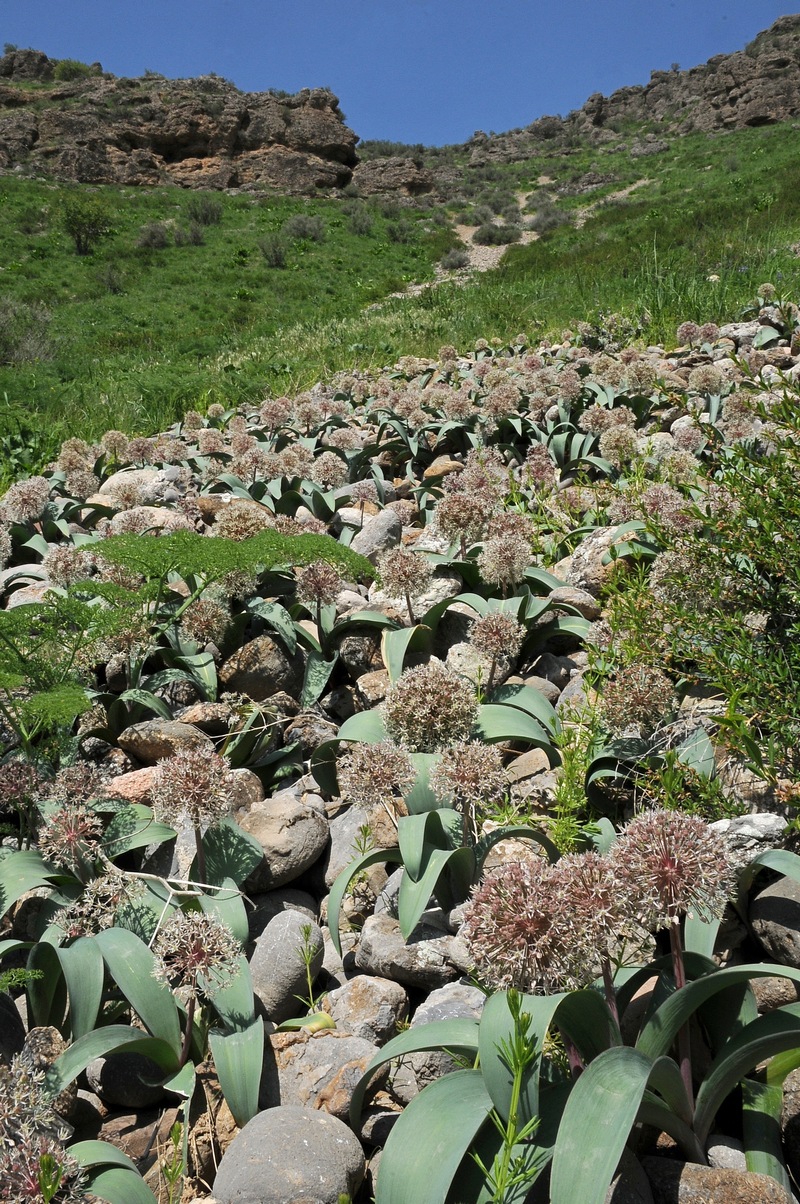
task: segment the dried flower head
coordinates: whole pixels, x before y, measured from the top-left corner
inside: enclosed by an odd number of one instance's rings
[[[470,494],[465,491],[452,489],[444,495],[436,506],[434,522],[436,527],[448,541],[462,540],[462,544],[473,543],[481,538],[485,530],[489,517],[497,508],[497,501],[493,494],[485,491],[477,494]]]
[[[399,545],[382,553],[377,563],[383,590],[390,596],[406,599],[410,610],[411,600],[422,595],[429,586],[433,578],[434,567],[424,553]]]
[[[689,375],[687,386],[690,391],[712,395],[719,394],[724,384],[724,378],[719,369],[709,363],[693,368]]]
[[[77,500],[85,500],[99,490],[101,482],[98,476],[90,470],[80,469],[68,473],[65,479],[64,490],[67,496]]]
[[[235,779],[226,761],[209,746],[181,749],[169,758],[159,761],[154,771],[151,789],[151,800],[154,811],[167,822],[173,824],[185,816],[196,830],[205,824],[215,824],[229,814],[233,804]]]
[[[369,502],[377,502],[378,498],[378,494],[376,482],[372,479],[363,479],[354,483],[350,489],[350,495],[351,501],[360,503]]]
[[[519,583],[523,579],[526,569],[531,565],[532,553],[528,540],[514,533],[509,533],[485,540],[477,561],[480,573],[485,583],[499,587],[505,592]]]
[[[341,576],[334,566],[324,560],[316,560],[300,571],[297,577],[297,597],[305,606],[314,607],[333,604],[344,583]]]
[[[700,818],[671,810],[654,810],[641,813],[626,826],[611,848],[610,859],[617,879],[640,923],[649,930],[678,923],[682,916],[696,913],[707,919],[720,916],[733,888],[733,873],[723,841]]]
[[[68,940],[97,933],[116,924],[121,910],[135,906],[144,897],[145,887],[141,879],[113,867],[105,873],[90,881],[75,901],[57,911],[52,920],[62,928]]]
[[[41,517],[50,496],[52,482],[40,476],[32,476],[10,486],[2,500],[3,509],[6,519],[12,522],[34,521]]]
[[[187,987],[193,992],[199,989],[205,996],[212,996],[231,982],[239,972],[240,945],[228,927],[211,914],[195,911],[176,911],[159,931],[153,945],[156,963],[153,973],[156,978],[173,988]]]
[[[315,459],[311,472],[311,478],[314,482],[327,489],[334,489],[345,484],[348,478],[349,472],[347,464],[336,452],[326,451]]]
[[[603,707],[606,723],[610,731],[618,733],[634,727],[643,734],[651,732],[673,712],[676,704],[675,691],[672,682],[658,669],[639,663],[621,669],[613,681],[606,685],[603,694]]]
[[[100,839],[102,835],[102,824],[98,814],[83,803],[75,804],[66,803],[44,813],[39,827],[38,836],[39,851],[45,859],[72,870],[76,870],[95,861],[100,852]]]
[[[181,616],[180,625],[181,634],[201,645],[211,643],[217,645],[222,643],[231,620],[231,613],[227,606],[211,597],[205,596],[195,599]]]
[[[476,650],[493,660],[504,658],[511,662],[515,659],[519,652],[526,633],[524,626],[512,615],[501,611],[492,611],[475,620],[469,634],[469,641]]]
[[[64,588],[78,581],[84,581],[92,576],[96,565],[95,557],[90,551],[65,544],[53,546],[43,559],[42,564],[51,583],[56,586]]]
[[[472,686],[467,680],[437,660],[432,660],[426,664],[404,671],[398,680],[390,686],[384,704],[384,719],[387,732],[392,740],[411,751],[436,752],[452,744],[468,740],[477,719],[478,705]]]
[[[402,814],[405,809],[401,799],[413,784],[415,779],[414,765],[406,752],[387,740],[374,744],[353,744],[339,761],[337,767],[337,775],[342,799],[367,810],[377,804],[385,806],[392,815]]]
[[[699,341],[702,343],[713,343],[720,337],[720,331],[718,325],[712,322],[708,322],[701,325],[699,331]]]
[[[224,538],[240,541],[251,537],[273,525],[274,517],[268,509],[253,502],[249,502],[244,499],[233,498],[229,503],[218,511],[216,515],[213,530],[214,535]]]
[[[465,840],[476,842],[481,825],[493,808],[502,802],[509,788],[509,779],[503,765],[501,753],[495,744],[471,741],[457,744],[445,749],[439,762],[430,773],[430,786],[438,798],[456,808],[463,815]]]

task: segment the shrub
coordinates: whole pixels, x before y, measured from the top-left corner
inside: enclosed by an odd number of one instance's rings
[[[454,248],[447,252],[442,258],[440,262],[442,268],[446,270],[456,270],[468,266],[469,262],[469,255],[467,251],[462,249]]]
[[[282,269],[286,267],[286,244],[279,234],[269,234],[259,240],[258,245],[268,267]]]
[[[191,223],[202,226],[220,225],[223,209],[222,203],[217,197],[201,194],[191,198],[187,205],[186,214]]]
[[[348,228],[351,233],[358,236],[367,236],[372,232],[373,226],[373,221],[372,216],[366,206],[362,205],[358,205],[353,208],[349,216]]]
[[[387,236],[391,242],[402,244],[407,244],[413,241],[414,230],[412,224],[405,219],[402,218],[396,221],[387,223],[386,232]]]
[[[76,253],[80,255],[90,254],[97,242],[112,231],[111,214],[106,204],[99,196],[83,195],[76,193],[67,197],[62,204],[62,224],[67,234],[73,239]]]
[[[33,305],[3,297],[0,301],[0,364],[17,364],[34,362],[50,358],[52,351],[49,335],[50,313],[43,305]]]
[[[175,246],[182,246],[187,245],[200,246],[204,244],[205,238],[202,226],[196,222],[192,222],[188,229],[176,228],[174,232]]]
[[[140,230],[136,245],[141,248],[162,249],[167,246],[169,241],[167,228],[162,222],[152,222],[140,228]]]
[[[282,233],[288,238],[294,240],[305,240],[319,243],[323,241],[325,236],[325,224],[319,216],[299,213],[287,219],[282,228]]]
[[[521,232],[519,227],[514,225],[501,225],[487,224],[479,227],[473,237],[473,241],[479,245],[492,246],[506,245],[519,241]]]
[[[56,63],[53,75],[55,80],[61,82],[71,81],[88,78],[94,74],[94,70],[90,65],[78,60],[72,59],[62,59]]]

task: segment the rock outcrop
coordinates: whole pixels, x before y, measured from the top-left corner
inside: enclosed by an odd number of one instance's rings
[[[100,74],[64,83],[53,82],[54,62],[38,51],[15,51],[0,58],[0,173],[20,167],[27,172],[85,183],[139,185],[175,184],[193,188],[275,189],[285,193],[306,193],[347,184],[353,172],[357,136],[346,126],[336,96],[324,89],[305,89],[295,95],[241,92],[230,82],[213,75],[191,80],[168,80],[160,76],[126,79]],[[38,80],[39,88],[19,88],[19,82]]]
[[[532,155],[545,144],[601,143],[623,135],[630,142],[633,153],[657,152],[657,136],[719,131],[774,124],[800,115],[800,13],[781,17],[743,50],[729,55],[715,55],[704,64],[685,70],[653,71],[648,84],[621,88],[607,97],[595,92],[582,107],[565,117],[544,115],[525,128],[490,136],[478,131],[468,143],[474,162],[511,161]]]

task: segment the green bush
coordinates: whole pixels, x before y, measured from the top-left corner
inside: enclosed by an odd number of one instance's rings
[[[501,225],[487,224],[479,227],[473,237],[473,241],[479,245],[492,246],[498,246],[507,245],[519,241],[521,234],[519,226],[505,224]]]
[[[282,227],[282,232],[287,239],[309,241],[320,243],[325,239],[325,225],[321,217],[314,215],[299,213],[289,218]]]
[[[101,197],[75,192],[65,198],[62,204],[62,224],[67,234],[73,239],[76,253],[80,255],[87,255],[91,253],[96,243],[112,231],[111,213]]]
[[[286,243],[279,234],[270,234],[259,240],[258,246],[268,267],[282,269],[286,267]]]
[[[191,223],[204,227],[221,224],[223,208],[221,201],[216,197],[205,194],[200,194],[191,198],[187,205],[186,214]]]
[[[59,82],[65,82],[78,80],[88,78],[94,74],[94,70],[90,65],[75,59],[62,59],[57,62],[54,71],[54,79]]]

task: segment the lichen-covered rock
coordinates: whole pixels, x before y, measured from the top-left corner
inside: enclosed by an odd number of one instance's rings
[[[325,1111],[346,1121],[354,1091],[371,1060],[378,1052],[377,1046],[363,1038],[329,1029],[314,1033],[302,1029],[295,1032],[279,1032],[270,1036],[265,1051],[259,1102],[261,1107],[296,1105],[317,1111]],[[384,1076],[377,1072],[376,1084]]]
[[[327,994],[322,1005],[335,1021],[339,1029],[364,1039],[378,1046],[383,1045],[397,1033],[399,1023],[407,1018],[409,1003],[408,994],[400,984],[388,979],[363,974],[356,976]]]

